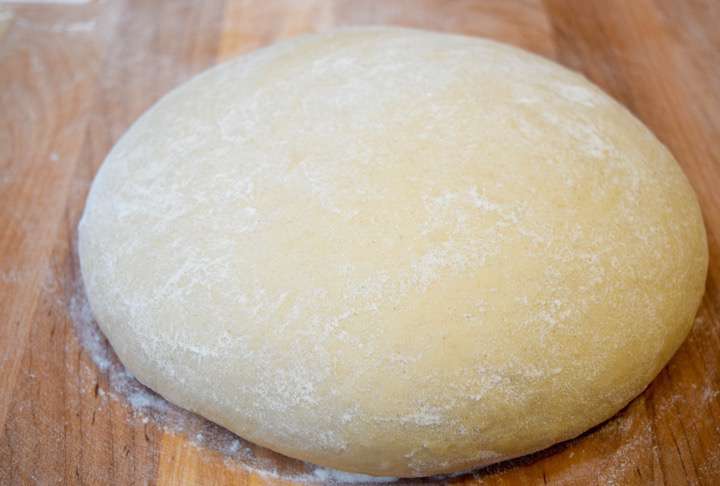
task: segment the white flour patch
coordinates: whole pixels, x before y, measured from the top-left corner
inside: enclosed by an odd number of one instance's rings
[[[18,26],[31,30],[38,31],[62,33],[70,34],[91,32],[95,30],[96,26],[96,21],[94,20],[76,22],[63,24],[63,23],[48,25],[37,24],[24,19],[18,19],[15,21]]]

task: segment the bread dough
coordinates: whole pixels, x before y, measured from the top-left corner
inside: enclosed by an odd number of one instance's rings
[[[693,191],[670,153],[634,116],[582,77],[535,55],[488,40],[393,28],[360,28],[301,37],[246,55],[205,72],[164,97],[132,126],[110,153],[94,181],[78,233],[82,273],[94,315],[123,363],[139,380],[168,399],[270,449],[324,466],[377,475],[418,476],[466,470],[535,451],[579,434],[615,414],[648,385],[686,337],[702,295],[708,260],[705,230]]]

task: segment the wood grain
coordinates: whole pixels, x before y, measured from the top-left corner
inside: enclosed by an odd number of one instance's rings
[[[716,1],[637,0],[629,1],[517,0],[458,1],[442,0],[280,0],[225,2],[108,0],[79,4],[0,4],[0,365],[0,484],[294,484],[246,467],[238,456],[190,439],[186,432],[169,429],[155,416],[138,417],[126,398],[113,392],[112,376],[99,369],[79,342],[69,313],[77,292],[75,229],[92,176],[112,145],[135,118],[166,91],[217,62],[283,38],[340,25],[392,24],[490,37],[526,48],[580,71],[628,107],[672,150],[699,195],[707,226],[711,258],[706,295],[690,337],[649,388],[615,418],[572,441],[525,458],[445,481],[461,484],[720,484],[720,143],[720,3]],[[289,477],[306,472],[306,466],[257,447],[251,452]]]

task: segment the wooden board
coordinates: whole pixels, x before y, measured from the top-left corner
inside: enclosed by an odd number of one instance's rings
[[[170,88],[219,61],[298,33],[354,24],[394,24],[484,36],[519,45],[582,72],[631,109],[673,151],[699,195],[708,231],[711,259],[705,299],[689,339],[650,387],[615,418],[577,439],[526,458],[446,480],[457,484],[720,484],[720,130],[720,2],[668,0],[599,1],[525,0],[358,0],[156,1],[128,0],[68,1],[51,4],[0,4],[0,484],[289,484],[306,466],[255,447],[250,452],[285,473],[285,480],[247,468],[237,454],[188,437],[188,433],[169,428],[155,415],[138,416],[126,397],[113,392],[113,375],[101,370],[79,343],[69,311],[76,295],[75,229],[92,176],[114,142],[138,115]]]

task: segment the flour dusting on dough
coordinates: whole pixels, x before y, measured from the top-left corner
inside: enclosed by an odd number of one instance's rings
[[[329,465],[386,474],[418,475],[468,468],[527,453],[576,435],[613,414],[646,386],[684,336],[701,293],[707,255],[701,217],[691,190],[671,156],[629,113],[577,75],[534,55],[486,40],[373,27],[309,36],[256,52],[203,73],[156,103],[118,142],[96,176],[80,226],[80,263],[99,323],[131,371],[170,400],[286,454]]]

